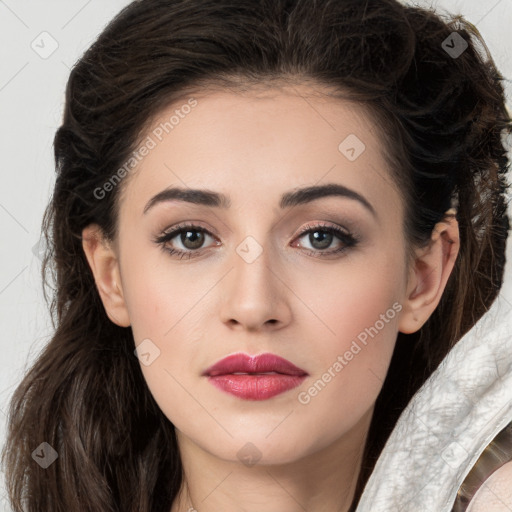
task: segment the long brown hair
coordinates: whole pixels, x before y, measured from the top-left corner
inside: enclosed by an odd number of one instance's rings
[[[459,255],[438,307],[420,330],[412,334],[399,333],[390,368],[375,407],[352,509],[356,504],[376,460],[405,405],[455,344],[489,308],[501,289],[509,224],[506,200],[508,160],[501,135],[511,132],[511,118],[505,107],[502,79],[476,29],[460,17],[443,19],[432,11],[404,6],[396,0],[139,0],[131,3],[114,18],[71,71],[67,87],[63,121],[55,136],[56,184],[42,223],[48,249],[43,262],[43,283],[50,288],[50,310],[56,332],[16,390],[10,404],[7,441],[2,458],[10,500],[15,511],[168,512],[184,478],[174,428],[156,404],[144,380],[134,349],[132,330],[115,325],[107,317],[82,249],[81,234],[85,226],[97,222],[110,240],[116,237],[120,185],[100,199],[94,194],[132,154],[150,120],[166,105],[209,83],[234,89],[253,84],[270,84],[273,80],[321,83],[368,108],[386,146],[392,176],[402,192],[406,208],[404,231],[410,250],[428,242],[433,228],[452,204],[456,204],[461,243]],[[44,441],[58,453],[58,460],[44,470],[31,456]]]

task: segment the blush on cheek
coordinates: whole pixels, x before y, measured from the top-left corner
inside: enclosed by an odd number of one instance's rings
[[[337,325],[338,332],[344,332],[348,334],[340,343],[333,347],[331,354],[332,365],[335,371],[352,374],[355,379],[359,381],[360,369],[365,371],[362,373],[373,372],[373,378],[384,380],[390,363],[397,337],[397,327],[398,315],[402,308],[401,304],[396,301],[392,302],[388,299],[380,301],[372,307],[367,302],[368,308],[364,310],[358,308],[343,314],[343,318]],[[378,306],[378,304],[385,304],[385,306]]]

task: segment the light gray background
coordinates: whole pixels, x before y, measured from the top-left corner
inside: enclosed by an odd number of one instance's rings
[[[124,0],[0,0],[0,133],[1,149],[0,226],[1,248],[0,289],[1,334],[0,342],[0,438],[4,443],[7,405],[13,390],[51,335],[51,325],[42,294],[40,275],[41,262],[32,250],[39,240],[43,211],[50,197],[54,181],[52,141],[61,119],[65,86],[71,67],[114,15],[130,1]],[[510,106],[512,97],[512,0],[457,0],[419,1],[415,4],[462,14],[480,30],[501,72],[507,79],[506,88]],[[512,270],[507,266],[505,284],[500,299],[501,306],[512,307]],[[42,58],[31,46],[38,44],[40,53],[51,49],[51,44],[58,44],[58,48],[47,58]],[[0,475],[0,512],[9,510],[4,500],[3,475]],[[512,244],[508,244],[508,259],[512,259]],[[47,31],[51,36],[40,36]]]

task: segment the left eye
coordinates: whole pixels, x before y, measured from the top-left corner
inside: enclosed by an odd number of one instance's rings
[[[186,257],[190,258],[201,253],[202,247],[205,241],[205,237],[214,237],[206,228],[195,225],[180,225],[171,231],[163,234],[153,241],[162,246],[165,251],[172,255],[176,255],[181,258]],[[303,238],[309,234],[308,242],[313,246],[313,251],[305,247],[305,251],[323,256],[344,251],[357,244],[357,239],[350,233],[336,227],[329,225],[316,225],[314,226],[308,226],[299,234],[298,239]],[[342,242],[342,247],[329,251],[325,251],[332,243],[336,238]],[[184,249],[169,247],[169,243],[176,237]],[[215,245],[221,245],[217,241]]]
[[[332,225],[325,224],[308,226],[299,234],[299,239],[309,234],[308,240],[315,250],[313,251],[306,249],[309,253],[320,255],[320,257],[325,257],[334,254],[341,253],[356,245],[359,241],[354,235],[349,232]],[[336,237],[341,243],[341,247],[327,251],[323,249],[327,249]]]

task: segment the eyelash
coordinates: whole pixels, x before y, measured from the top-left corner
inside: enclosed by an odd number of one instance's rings
[[[318,231],[325,232],[333,235],[340,239],[344,245],[336,250],[327,251],[304,249],[312,256],[321,258],[341,253],[357,245],[359,241],[357,237],[350,233],[330,225],[324,224],[318,224],[314,225],[309,225],[296,237],[301,239],[304,235]],[[215,237],[210,231],[198,225],[185,223],[177,226],[170,232],[165,232],[154,239],[155,243],[161,246],[164,251],[169,254],[178,257],[182,259],[188,255],[188,259],[198,256],[202,254],[202,249],[183,251],[179,249],[169,248],[164,245],[180,234],[187,231],[193,231],[202,232],[212,237]]]

